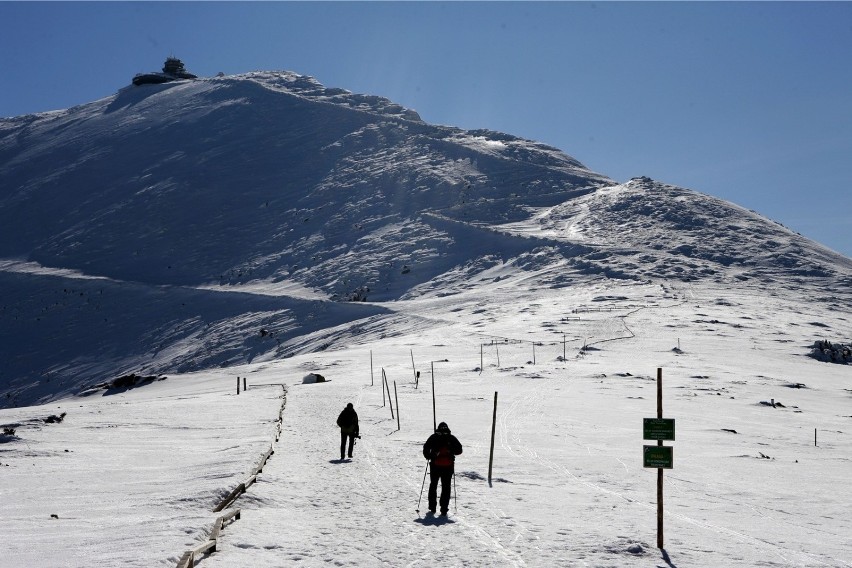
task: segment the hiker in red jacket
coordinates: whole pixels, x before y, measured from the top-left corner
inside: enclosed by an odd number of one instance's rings
[[[437,502],[437,486],[439,479],[441,483],[440,509],[442,517],[447,514],[450,499],[452,478],[454,473],[454,466],[455,456],[462,454],[462,446],[458,439],[452,435],[450,430],[446,423],[442,422],[438,426],[436,432],[432,434],[423,446],[423,456],[430,461],[430,483],[428,495],[428,504],[430,513],[435,513]]]

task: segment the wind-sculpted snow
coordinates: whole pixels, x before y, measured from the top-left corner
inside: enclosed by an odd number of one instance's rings
[[[803,281],[820,282],[828,290],[847,284],[852,273],[852,260],[828,250],[753,212],[716,198],[644,178],[637,178],[625,184],[604,188],[541,211],[530,220],[505,226],[510,232],[581,243],[598,251],[577,259],[574,265],[616,272],[622,277],[673,278],[684,281],[709,279],[726,282],[755,280],[783,285],[793,283],[798,287]]]

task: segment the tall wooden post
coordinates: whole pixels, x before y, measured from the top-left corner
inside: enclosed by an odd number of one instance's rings
[[[240,393],[240,378],[241,377],[237,376],[237,389],[236,394],[239,395]]]
[[[480,346],[480,357],[481,361],[480,368],[480,375],[483,371],[484,367],[484,359],[483,350],[484,348],[482,343]]]
[[[664,472],[663,468],[658,468],[657,479],[657,545],[659,549],[664,549],[664,501],[663,482]],[[657,418],[662,420],[663,416],[662,372],[662,368],[657,368]],[[657,440],[657,446],[663,446],[663,440]]]
[[[412,369],[415,385],[417,382],[417,376],[413,355],[413,350],[414,349],[410,350],[411,357]]]
[[[382,407],[384,407],[386,403],[385,402],[385,392],[384,385],[386,381],[386,377],[384,369],[382,367],[382,389],[381,387],[383,398],[383,402]]]
[[[532,344],[533,361],[533,365],[537,364],[536,363],[535,350],[535,341],[533,341]]]
[[[566,337],[564,333],[563,335],[563,361],[567,360],[566,359]]]
[[[492,424],[492,428],[489,460],[488,479],[489,484],[491,484],[493,459],[495,437],[496,427],[496,421],[497,403],[498,393],[499,392],[495,391],[494,400],[494,404]]]
[[[247,389],[247,377],[243,377],[243,391],[246,391]]]

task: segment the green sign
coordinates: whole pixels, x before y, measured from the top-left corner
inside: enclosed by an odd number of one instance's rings
[[[675,441],[675,419],[643,418],[643,440],[662,440]]]
[[[643,448],[643,467],[650,468],[654,468],[673,469],[673,447],[669,446],[655,446],[645,445]]]

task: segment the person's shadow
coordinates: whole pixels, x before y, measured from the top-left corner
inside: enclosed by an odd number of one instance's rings
[[[419,517],[414,521],[420,524],[427,526],[437,526],[456,523],[455,521],[450,519],[446,516],[437,516],[431,513],[427,513],[424,517]]]
[[[329,460],[329,463],[334,464],[350,463],[352,460],[351,458],[348,458],[344,459],[335,459]]]

